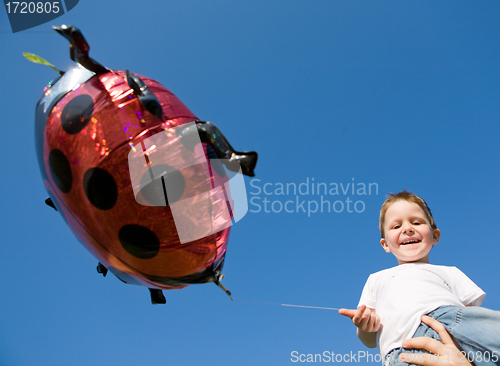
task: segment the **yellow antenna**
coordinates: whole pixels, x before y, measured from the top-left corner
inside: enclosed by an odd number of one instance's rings
[[[64,73],[58,69],[53,65],[39,56],[31,53],[25,53],[27,52],[23,53],[23,56],[30,61],[36,63],[46,65],[50,67],[54,70],[60,74]]]

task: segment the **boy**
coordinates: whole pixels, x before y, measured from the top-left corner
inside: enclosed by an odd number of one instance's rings
[[[404,191],[397,194],[392,194],[383,204],[380,215],[381,245],[387,253],[391,253],[398,259],[398,266],[372,274],[365,284],[357,310],[340,309],[339,314],[350,317],[356,326],[359,339],[368,347],[373,348],[378,346],[385,365],[408,365],[399,360],[399,353],[410,351],[402,349],[402,341],[407,338],[423,336],[439,339],[437,333],[425,325],[420,323],[421,316],[425,314],[441,322],[452,336],[458,347],[465,351],[476,365],[500,365],[500,312],[479,308],[486,294],[457,268],[429,264],[429,252],[439,240],[440,232],[425,201],[416,195]],[[451,360],[455,355],[439,355]]]

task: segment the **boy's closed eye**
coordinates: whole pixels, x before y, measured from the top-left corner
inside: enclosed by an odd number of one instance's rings
[[[397,224],[393,225],[392,229],[399,229],[401,226],[401,224]],[[420,221],[416,221],[411,224],[415,225],[420,225],[423,223]]]

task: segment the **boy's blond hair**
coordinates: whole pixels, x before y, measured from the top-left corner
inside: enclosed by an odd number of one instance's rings
[[[394,203],[398,201],[405,201],[417,204],[424,212],[433,230],[437,229],[437,226],[434,220],[430,209],[422,198],[405,190],[401,192],[396,194],[390,193],[388,197],[382,206],[380,213],[379,224],[382,239],[385,238],[384,226],[385,222],[385,215],[389,207]]]

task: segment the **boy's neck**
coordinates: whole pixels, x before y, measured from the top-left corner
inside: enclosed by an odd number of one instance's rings
[[[422,260],[412,261],[404,262],[406,261],[399,261],[398,259],[398,265],[407,264],[413,264],[420,263],[425,264],[429,264],[428,256],[425,258],[420,259]]]

